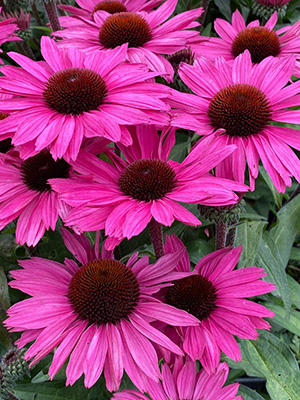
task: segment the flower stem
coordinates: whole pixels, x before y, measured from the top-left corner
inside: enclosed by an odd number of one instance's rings
[[[38,26],[42,26],[43,25],[39,15],[38,10],[34,1],[31,6],[33,14],[35,18],[36,22]]]
[[[210,2],[210,0],[202,0],[201,6],[203,7],[203,12],[199,19],[199,23],[201,24],[200,29],[200,33],[201,31],[206,18]]]
[[[58,12],[55,0],[49,0],[49,2],[44,2],[44,6],[48,16],[51,27],[53,31],[61,30],[60,22],[59,21]]]
[[[237,228],[236,225],[238,223],[238,219],[234,219],[236,220],[233,220],[231,225],[232,225],[227,234],[226,242],[226,246],[230,246],[232,247],[234,245],[235,241]]]
[[[149,222],[148,226],[150,234],[151,239],[153,244],[155,254],[157,259],[163,256],[164,254],[163,237],[162,228],[160,224],[153,218]]]
[[[220,219],[218,223],[216,225],[216,250],[218,250],[224,248],[225,248],[226,244],[227,230],[227,223]]]

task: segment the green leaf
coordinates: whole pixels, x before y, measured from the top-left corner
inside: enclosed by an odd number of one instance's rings
[[[300,248],[296,247],[292,247],[290,255],[290,260],[299,261],[300,261]]]
[[[243,400],[263,400],[265,399],[261,396],[255,391],[243,385],[240,385],[238,393],[240,395],[242,395]]]
[[[287,275],[287,280],[289,287],[291,301],[299,310],[300,308],[300,287],[299,283],[295,280],[289,275]]]
[[[83,383],[83,379],[81,379],[72,386],[65,387],[65,380],[56,380],[52,382],[46,382],[23,384],[18,384],[14,389],[14,393],[20,400],[71,400],[107,400],[111,399],[111,393],[106,390],[104,379],[101,377],[93,387],[89,389],[85,388]]]
[[[286,311],[283,307],[277,304],[266,302],[268,303],[264,303],[264,307],[265,305],[269,310],[274,312],[276,314],[273,319],[273,320],[281,326],[293,333],[299,336],[300,336],[300,312],[295,310],[291,310],[288,314]]]
[[[260,166],[259,169],[260,174],[263,178],[268,186],[271,192],[275,203],[277,207],[277,208],[281,208],[282,204],[283,194],[278,192],[273,183],[269,175],[263,166]]]
[[[270,234],[278,248],[283,262],[284,268],[287,264],[290,256],[291,249],[293,245],[297,232],[298,234],[300,223],[300,195],[299,195],[282,207],[278,213],[277,212],[278,223],[272,230],[271,228]]]
[[[262,375],[266,378],[267,382],[266,386],[272,400],[294,400],[299,399],[300,387],[300,374],[298,364],[296,360],[288,346],[275,336],[267,331],[262,331],[260,336],[256,341],[252,340],[243,340],[239,342],[249,362],[254,368],[259,370]]]
[[[201,239],[197,239],[192,241],[187,244],[187,249],[190,259],[191,263],[197,264],[200,260],[202,258],[213,251],[212,245],[205,241]]]
[[[231,21],[231,18],[232,14],[230,4],[230,0],[214,0],[215,5],[219,8],[219,10],[225,17],[228,21]]]
[[[267,222],[261,221],[244,221],[238,225],[236,243],[238,245],[242,243],[243,249],[239,263],[240,268],[241,267],[254,265],[258,250],[259,249],[263,230]]]
[[[12,343],[10,336],[8,332],[1,322],[5,320],[7,316],[6,313],[7,310],[10,306],[10,302],[7,281],[6,276],[2,267],[0,267],[0,343],[8,349],[9,347]]]
[[[284,266],[281,258],[280,253],[275,243],[272,238],[268,233],[264,233],[260,245],[257,257],[257,266],[264,268],[268,275],[265,279],[271,282],[275,283],[277,290],[272,292],[272,294],[281,296],[287,310],[289,310],[291,306],[291,302],[288,284]]]

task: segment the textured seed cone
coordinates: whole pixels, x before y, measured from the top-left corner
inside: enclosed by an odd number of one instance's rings
[[[253,11],[255,15],[266,20],[268,20],[275,11],[277,11],[278,15],[279,18],[283,18],[286,14],[287,9],[287,5],[279,6],[266,6],[262,4],[258,3],[254,0],[252,6]]]
[[[199,205],[198,208],[201,216],[203,216],[210,221],[217,223],[221,220],[226,223],[231,224],[239,220],[241,212],[245,210],[245,203],[242,199],[238,204],[231,206],[213,207],[211,206]]]
[[[25,349],[20,350],[15,348],[6,353],[3,357],[0,366],[0,399],[7,400],[13,400],[17,398],[11,393],[17,381],[23,379],[25,375],[29,375],[29,370],[27,362],[24,359]]]
[[[22,39],[27,42],[33,37],[33,34],[32,29],[28,29],[25,31],[18,31],[16,32],[18,36]]]
[[[192,91],[185,84],[181,79],[179,76],[178,71],[180,63],[183,62],[190,65],[193,65],[194,61],[194,52],[193,54],[190,48],[187,49],[184,49],[173,54],[169,55],[166,56],[166,58],[171,64],[174,70],[174,75],[173,82],[169,84],[172,88],[182,92],[188,93],[192,93]]]

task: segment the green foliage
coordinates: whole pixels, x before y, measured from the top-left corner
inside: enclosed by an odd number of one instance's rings
[[[267,379],[267,389],[272,399],[273,400],[296,400],[300,392],[300,374],[297,362],[289,347],[274,335],[267,331],[262,331],[257,341],[247,340],[240,341],[240,345],[243,350],[246,357],[251,366]]]

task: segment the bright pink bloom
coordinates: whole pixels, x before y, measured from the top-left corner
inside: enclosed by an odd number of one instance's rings
[[[194,326],[182,328],[176,328],[184,351],[194,360],[199,360],[205,369],[211,372],[215,371],[220,361],[221,351],[236,362],[241,360],[240,349],[233,335],[243,339],[257,339],[259,335],[256,329],[269,329],[270,325],[262,317],[273,317],[274,313],[261,305],[245,299],[251,297],[267,293],[275,289],[274,285],[259,279],[267,275],[262,268],[250,267],[234,270],[239,260],[242,249],[240,246],[232,249],[227,248],[216,251],[204,257],[199,261],[194,270],[194,275],[176,281],[172,287],[168,288],[164,298],[167,303],[181,309],[186,310],[198,318],[199,322],[198,326]],[[165,248],[165,254],[172,254],[179,249],[185,248],[182,242],[173,234],[171,237],[167,237]],[[187,251],[176,267],[177,272],[190,272],[190,263]]]
[[[7,224],[18,218],[16,232],[16,241],[22,245],[26,243],[29,246],[35,246],[49,228],[54,230],[59,216],[62,218],[66,217],[71,208],[62,200],[58,198],[58,194],[53,191],[48,183],[48,179],[56,177],[65,178],[70,177],[72,168],[68,163],[61,159],[54,161],[49,152],[44,151],[39,154],[24,161],[19,157],[17,152],[13,151],[10,155],[0,154],[0,230],[4,228]],[[9,139],[0,143],[0,147],[6,145],[5,153],[9,144]]]
[[[238,382],[224,387],[228,375],[230,369],[226,363],[222,363],[217,366],[215,374],[208,374],[206,370],[202,369],[197,374],[197,367],[195,362],[188,360],[184,363],[182,358],[176,358],[175,365],[171,368],[166,364],[162,364],[162,383],[158,383],[148,380],[148,393],[151,400],[178,400],[182,399],[197,400],[242,400],[242,396],[236,396],[239,386]],[[120,400],[148,400],[148,397],[134,390],[125,390],[114,394],[113,399]]]
[[[139,390],[145,391],[147,378],[157,381],[161,376],[158,364],[158,358],[153,343],[157,344],[182,357],[183,352],[166,336],[149,324],[153,321],[163,321],[168,324],[185,326],[196,324],[197,320],[192,315],[161,302],[152,296],[163,287],[170,285],[172,280],[182,276],[182,273],[173,272],[175,261],[182,256],[182,251],[161,257],[155,264],[149,264],[148,255],[138,260],[138,253],[132,254],[126,265],[112,259],[110,253],[103,251],[101,257],[96,249],[91,249],[87,239],[83,236],[74,235],[64,230],[63,235],[68,248],[83,266],[79,267],[75,261],[66,259],[65,264],[39,258],[19,262],[23,269],[11,271],[11,275],[16,279],[9,285],[32,296],[12,306],[8,311],[9,317],[4,324],[13,331],[25,331],[16,343],[19,348],[35,340],[25,355],[26,360],[34,358],[30,365],[36,363],[57,347],[49,372],[51,380],[69,357],[66,373],[67,377],[67,385],[71,385],[84,374],[86,387],[91,387],[99,378],[103,370],[108,391],[118,391],[124,370]]]
[[[30,27],[31,15],[30,13],[25,11],[25,13],[23,9],[20,9],[19,13],[15,10],[13,14],[13,12],[1,13],[0,18],[1,21],[9,19],[17,24],[17,28],[15,28],[20,30],[18,33],[21,31],[23,32],[27,31]]]
[[[292,0],[254,0],[258,3],[262,4],[266,6],[271,6],[275,7],[282,6],[290,2]]]
[[[181,13],[172,18],[167,20],[175,10],[177,4],[177,0],[168,0],[156,10],[148,14],[144,12],[138,13],[128,12],[118,13],[112,15],[104,11],[97,11],[94,15],[94,22],[82,19],[82,24],[78,19],[78,24],[69,28],[55,32],[54,35],[63,39],[58,44],[63,47],[71,47],[75,46],[83,50],[88,53],[94,53],[98,50],[108,51],[113,48],[116,48],[124,43],[128,43],[128,49],[125,57],[127,61],[134,63],[143,63],[147,64],[150,70],[159,72],[161,74],[166,75],[166,79],[171,80],[174,72],[171,65],[161,54],[171,54],[188,47],[190,41],[202,41],[198,31],[186,29],[195,27],[199,25],[195,20],[202,14],[203,10],[202,8],[195,9]]]
[[[235,144],[237,149],[216,167],[216,175],[244,182],[245,169],[247,160],[250,179],[250,186],[253,191],[258,172],[260,158],[279,193],[284,192],[287,186],[291,186],[292,175],[300,182],[300,161],[290,147],[300,150],[300,131],[283,126],[277,123],[300,124],[300,111],[290,108],[300,105],[300,81],[288,85],[295,63],[295,57],[277,58],[269,57],[258,64],[252,64],[249,51],[246,52],[237,57],[231,66],[221,57],[213,62],[203,58],[196,60],[193,66],[182,63],[179,69],[179,74],[184,83],[197,95],[172,92],[170,104],[177,108],[172,125],[179,127],[195,130],[201,135],[214,136],[215,146],[220,149],[229,144]]]
[[[259,20],[252,21],[247,26],[242,16],[237,9],[232,16],[232,24],[225,20],[217,18],[215,21],[214,27],[220,38],[211,38],[207,41],[200,42],[192,46],[192,50],[198,55],[214,59],[221,56],[231,62],[240,54],[244,52],[246,49],[250,52],[253,63],[258,63],[270,56],[282,58],[288,57],[292,55],[296,55],[297,61],[292,73],[300,78],[300,20],[291,26],[287,26],[275,31],[274,28],[277,22],[277,12],[273,14],[264,26],[260,26]]]
[[[8,65],[3,66],[1,71],[5,76],[0,78],[0,85],[3,93],[13,94],[19,96],[0,102],[0,112],[15,112],[0,123],[0,135],[15,131],[12,144],[26,146],[31,156],[50,146],[50,151],[54,159],[63,157],[68,161],[76,158],[84,137],[104,137],[112,141],[131,144],[131,137],[124,125],[134,125],[138,123],[165,125],[170,120],[167,112],[169,108],[161,99],[165,98],[170,89],[165,86],[153,83],[152,78],[158,74],[149,71],[144,64],[135,65],[122,62],[127,50],[127,44],[114,50],[86,55],[75,48],[67,49],[58,49],[54,41],[44,35],[41,42],[41,50],[46,62],[36,62],[17,53],[10,53],[10,57],[22,66],[22,69]]]
[[[11,41],[18,41],[23,40],[15,34],[15,32],[18,28],[16,23],[15,22],[15,18],[9,18],[0,22],[0,45],[1,45],[6,42]],[[0,14],[2,9],[0,6]],[[1,50],[0,50],[1,53],[3,51]]]
[[[165,0],[96,0],[78,0],[76,1],[80,8],[68,5],[59,5],[59,8],[64,10],[70,13],[71,17],[76,16],[82,17],[90,20],[94,20],[93,15],[96,11],[103,10],[110,14],[114,14],[120,12],[131,12],[150,11],[159,4]],[[78,19],[74,18],[64,17],[60,17],[60,21],[62,26],[66,27],[78,25]]]
[[[50,182],[60,194],[62,199],[75,208],[65,220],[67,225],[76,224],[82,231],[104,229],[109,238],[106,245],[111,248],[125,238],[129,239],[143,231],[152,218],[161,224],[170,226],[176,218],[186,224],[195,226],[202,224],[195,216],[177,202],[197,203],[216,206],[236,203],[239,198],[232,190],[241,191],[247,191],[247,187],[227,180],[216,178],[208,172],[235,149],[231,146],[216,150],[210,139],[203,141],[200,145],[195,147],[181,164],[168,159],[170,151],[175,142],[174,129],[168,134],[166,130],[159,136],[155,128],[144,126],[138,126],[135,130],[131,130],[134,145],[128,147],[120,146],[126,160],[114,156],[114,164],[99,159],[86,152],[81,151],[76,162],[72,164],[75,170],[80,174],[94,177],[92,182],[84,178],[82,182],[69,179],[67,184],[58,179]]]

